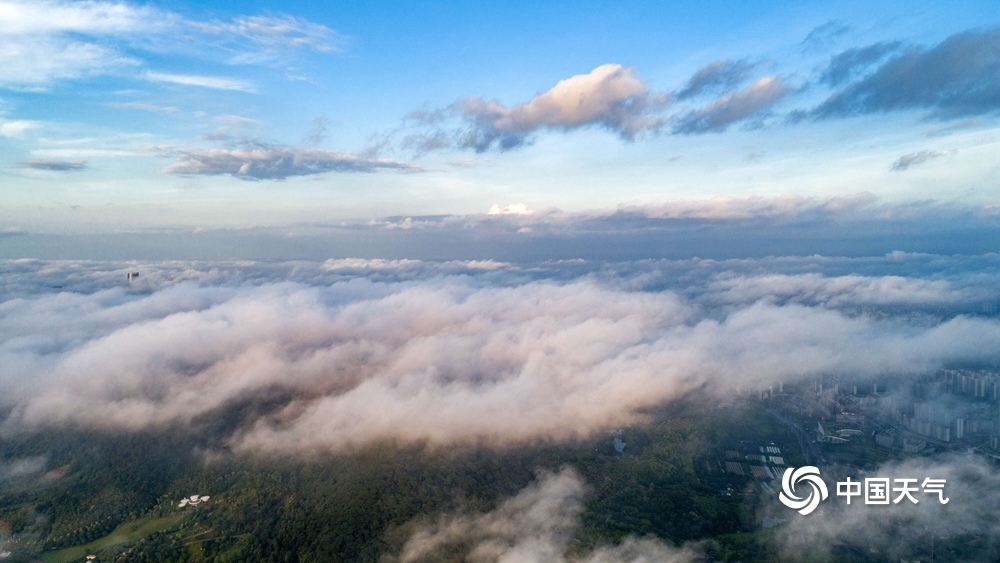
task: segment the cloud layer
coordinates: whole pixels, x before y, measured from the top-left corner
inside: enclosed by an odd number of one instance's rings
[[[0,247],[0,258],[38,257],[59,259],[84,257],[93,259],[156,258],[162,259],[219,258],[326,260],[330,256],[376,258],[412,258],[432,260],[493,260],[514,262],[581,259],[618,261],[657,258],[685,259],[695,257],[719,259],[818,254],[833,256],[880,256],[892,252],[969,255],[996,252],[994,241],[1000,234],[1000,215],[994,206],[949,204],[931,201],[888,203],[866,192],[842,197],[822,198],[789,194],[777,197],[719,197],[706,200],[678,201],[576,212],[508,206],[496,214],[402,216],[273,227],[152,231],[106,235],[45,236],[30,234]],[[322,172],[337,163],[346,172],[367,170],[385,165],[398,172],[423,170],[409,164],[361,156],[343,163],[336,152],[320,151],[321,163],[294,161],[298,150],[252,145],[245,149],[190,151],[191,158],[176,163],[175,173],[239,174],[245,164],[249,173],[265,177]],[[71,150],[34,151],[40,157],[75,159],[95,153]],[[164,157],[176,157],[185,152],[168,147],[153,147]],[[251,158],[259,153],[259,164]]]
[[[223,438],[231,447],[246,451],[294,454],[321,450],[344,451],[380,443],[440,447],[463,444],[498,446],[571,439],[645,420],[644,411],[699,388],[725,396],[742,387],[832,373],[856,375],[925,373],[953,363],[989,362],[1000,352],[1000,322],[958,314],[997,300],[996,287],[979,273],[951,281],[916,276],[761,273],[767,262],[623,264],[618,271],[556,264],[540,270],[483,262],[428,264],[417,261],[352,261],[270,269],[250,263],[198,270],[182,265],[154,266],[125,290],[122,270],[83,293],[51,289],[52,280],[92,279],[97,273],[45,263],[6,262],[7,295],[21,295],[0,304],[0,410],[9,413],[2,425],[7,432],[62,424],[128,430],[167,425],[184,427],[208,419],[243,401],[270,396],[272,403]],[[888,272],[908,267],[906,259],[890,257],[878,263]],[[663,287],[669,279],[679,280],[676,290]],[[875,306],[881,314],[858,314]]]

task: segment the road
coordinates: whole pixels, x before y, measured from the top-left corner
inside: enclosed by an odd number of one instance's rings
[[[795,421],[770,408],[765,408],[766,411],[777,418],[789,427],[795,433],[799,440],[800,446],[807,465],[818,466],[827,461],[820,450],[818,445],[812,437],[813,433],[804,428],[801,423]]]

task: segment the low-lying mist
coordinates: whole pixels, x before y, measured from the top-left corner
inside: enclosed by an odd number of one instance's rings
[[[833,374],[867,377],[889,374],[925,374],[949,365],[996,365],[1000,354],[995,257],[949,258],[900,255],[877,259],[800,258],[726,261],[504,264],[495,262],[339,261],[304,263],[155,264],[3,262],[3,284],[14,296],[0,304],[0,402],[3,433],[69,425],[121,431],[204,424],[217,414],[241,412],[239,423],[219,424],[226,446],[238,451],[289,454],[348,450],[382,442],[440,447],[462,444],[502,446],[585,437],[602,430],[642,422],[648,410],[698,388],[724,399],[753,386]],[[141,270],[130,286],[123,272]]]

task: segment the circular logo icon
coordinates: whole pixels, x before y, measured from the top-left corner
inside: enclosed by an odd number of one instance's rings
[[[820,477],[820,470],[814,466],[804,466],[797,469],[788,468],[782,476],[782,490],[779,494],[779,500],[786,506],[796,510],[803,515],[808,515],[816,509],[821,501],[828,497],[828,490],[826,484]],[[804,482],[808,484],[811,488],[807,496],[801,497],[796,494],[795,488]]]

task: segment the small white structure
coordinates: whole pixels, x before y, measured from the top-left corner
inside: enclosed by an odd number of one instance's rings
[[[204,502],[208,501],[212,497],[208,496],[191,495],[190,497],[182,499],[178,505],[178,508],[184,508],[188,506],[197,506]]]

